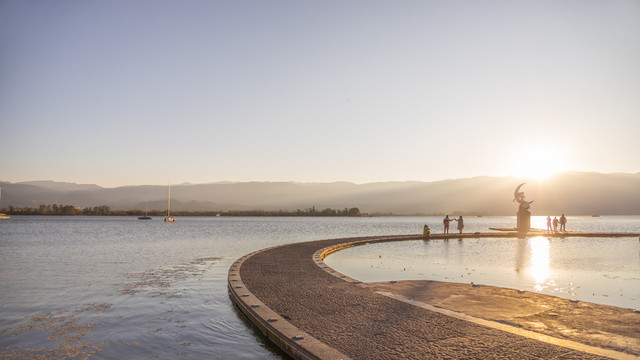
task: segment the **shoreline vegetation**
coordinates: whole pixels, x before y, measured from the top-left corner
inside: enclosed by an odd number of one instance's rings
[[[444,216],[445,212],[432,213],[428,214],[421,213],[409,214],[395,214],[391,212],[387,212],[363,213],[356,207],[337,209],[328,208],[324,209],[316,209],[314,205],[313,207],[301,210],[300,209],[292,210],[237,210],[215,211],[176,211],[172,210],[172,215],[179,216],[269,216],[295,217],[297,216],[308,217],[312,216],[325,217],[367,217],[390,216]],[[140,216],[145,215],[145,210],[140,209],[126,210],[112,209],[106,205],[82,208],[69,205],[41,205],[37,207],[12,207],[0,209],[0,213],[5,213],[9,215],[32,215],[41,216],[45,215],[68,216]],[[489,216],[485,213],[454,211],[447,214],[457,216]],[[166,210],[148,210],[148,216],[166,216]]]
[[[130,210],[111,209],[110,207],[105,205],[93,207],[80,208],[69,205],[57,206],[59,205],[41,205],[36,208],[28,207],[0,209],[0,211],[12,215],[46,215],[79,216],[138,216],[145,215],[145,210],[134,209]],[[218,211],[172,211],[172,215],[179,216],[348,216],[352,217],[373,216],[362,212],[357,208],[346,208],[341,210],[331,209],[317,210],[313,207],[308,209],[291,211],[281,210],[240,210]],[[148,216],[166,216],[166,210],[148,210]]]

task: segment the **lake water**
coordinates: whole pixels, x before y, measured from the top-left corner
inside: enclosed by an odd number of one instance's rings
[[[284,356],[258,333],[233,306],[227,292],[227,270],[237,258],[253,251],[281,244],[330,238],[421,233],[425,223],[436,232],[441,228],[441,217],[311,218],[213,217],[180,217],[177,222],[166,224],[159,217],[147,222],[123,217],[14,217],[0,221],[0,359],[68,357],[110,359],[169,359],[192,358],[223,359],[278,359]],[[629,257],[612,257],[610,249],[627,246],[615,243],[618,239],[597,239],[578,252],[572,239],[543,239],[524,240],[502,250],[496,241],[490,252],[502,254],[494,259],[512,271],[518,265],[525,273],[534,254],[573,252],[582,266],[579,270],[590,276],[595,258],[608,258],[612,262],[598,265],[596,276],[605,273],[614,278],[625,265],[629,274],[615,279],[622,282],[640,278],[638,238],[627,250]],[[481,251],[493,241],[485,239],[469,239],[462,241],[415,242],[411,245],[379,244],[384,247],[372,251],[386,259],[405,258],[405,262],[430,260],[436,264],[427,274],[413,265],[414,273],[436,280],[455,281],[447,277],[459,276],[451,264],[477,242]],[[569,217],[568,230],[640,232],[640,217]],[[466,218],[465,232],[487,231],[489,227],[513,227],[515,217]],[[477,277],[476,283],[486,283],[503,277],[503,272],[492,273],[479,266],[467,271]],[[615,290],[609,294],[610,298],[638,298],[625,290],[621,297]],[[339,252],[326,259],[329,263],[347,252]],[[396,271],[390,263],[385,263],[387,275]],[[427,260],[417,256],[418,250],[430,256]],[[381,273],[369,267],[363,274]],[[547,265],[550,274],[555,266]],[[532,222],[535,227],[539,219],[534,218]]]

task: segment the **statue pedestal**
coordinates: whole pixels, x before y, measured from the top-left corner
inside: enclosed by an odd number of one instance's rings
[[[531,214],[529,211],[521,209],[517,214],[517,231],[520,232],[528,232],[530,229],[530,220]]]

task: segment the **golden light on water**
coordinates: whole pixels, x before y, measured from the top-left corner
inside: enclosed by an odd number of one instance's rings
[[[537,291],[541,291],[545,282],[549,275],[550,255],[550,240],[543,237],[535,237],[528,240],[531,251],[531,266],[528,270],[533,277],[536,284],[533,288]]]

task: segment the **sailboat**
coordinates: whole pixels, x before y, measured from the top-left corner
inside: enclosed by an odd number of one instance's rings
[[[164,218],[164,222],[175,222],[176,220],[176,219],[170,216],[170,184],[169,182],[168,199],[168,204],[167,217]]]
[[[0,213],[0,219],[9,219],[10,217],[10,216],[3,213]],[[0,189],[0,199],[1,197],[1,187]]]
[[[149,216],[148,215],[148,201],[146,195],[145,196],[145,216],[141,216],[137,218],[140,220],[150,220],[153,219]]]

